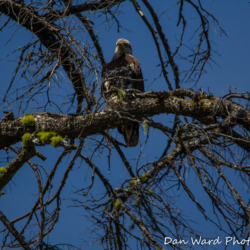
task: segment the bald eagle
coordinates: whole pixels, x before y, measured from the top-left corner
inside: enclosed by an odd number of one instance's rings
[[[106,91],[110,90],[113,86],[119,89],[137,89],[144,92],[144,86],[143,77],[139,61],[134,57],[132,55],[132,49],[131,45],[129,41],[125,39],[118,39],[116,46],[115,53],[110,63],[107,64],[103,67],[101,81],[101,89],[104,96],[107,99],[112,98],[108,101],[116,103],[120,100],[118,96],[110,97],[114,94],[105,94]],[[118,128],[118,132],[122,134],[126,143],[128,147],[133,147],[137,146],[139,139],[139,123],[133,121],[128,123],[120,125]],[[105,107],[106,108],[110,107],[107,104]]]

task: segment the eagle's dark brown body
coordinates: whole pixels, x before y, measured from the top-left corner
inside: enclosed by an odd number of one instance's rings
[[[119,97],[117,96],[111,98],[111,94],[106,94],[103,92],[110,90],[113,86],[120,89],[137,89],[144,92],[144,81],[134,81],[137,80],[143,79],[143,77],[139,61],[134,57],[130,54],[122,54],[122,53],[118,56],[115,54],[110,63],[106,64],[103,68],[101,81],[102,91],[104,95],[106,100],[111,99],[108,101],[115,102],[119,101]],[[139,122],[129,122],[131,123],[122,124],[118,129],[119,133],[123,134],[126,143],[128,147],[133,147],[137,146],[139,139]],[[118,79],[118,76],[123,77]],[[105,108],[109,107],[107,104]]]

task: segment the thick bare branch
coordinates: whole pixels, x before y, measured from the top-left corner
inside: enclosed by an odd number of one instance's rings
[[[74,116],[69,115],[46,113],[34,113],[33,115],[36,121],[36,125],[32,128],[32,127],[25,128],[21,123],[22,117],[18,118],[13,121],[9,121],[1,120],[1,129],[0,142],[1,148],[6,147],[19,141],[21,141],[21,136],[26,132],[33,132],[36,130],[54,131],[63,136],[68,136],[69,138],[86,137],[118,126],[121,122],[121,117],[133,118],[133,116],[140,118],[153,116],[158,114],[167,113],[177,114],[191,117],[200,120],[208,118],[209,119],[214,116],[223,118],[227,117],[228,111],[234,122],[236,122],[241,125],[250,132],[250,112],[242,106],[227,100],[228,101],[223,101],[217,98],[203,94],[203,98],[198,94],[192,90],[180,89],[169,92],[151,92],[143,94],[136,94],[136,96],[141,97],[145,95],[152,95],[152,98],[138,98],[128,104],[125,102],[121,102],[113,106],[112,109],[106,109],[94,114]],[[190,100],[181,98],[186,96],[194,98],[194,100]],[[126,118],[123,119],[126,123]]]
[[[36,155],[36,152],[33,146],[29,150],[25,149],[21,151],[20,152],[11,163],[7,166],[6,165],[7,172],[4,174],[5,175],[0,177],[0,190],[2,190],[9,182],[20,168],[29,160]]]

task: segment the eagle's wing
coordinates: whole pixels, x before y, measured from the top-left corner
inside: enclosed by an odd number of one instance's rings
[[[132,89],[137,89],[143,92],[144,92],[144,84],[143,77],[140,64],[138,60],[134,57],[128,54],[124,57],[128,65],[129,64],[131,71],[131,78],[136,80],[130,82],[129,80],[128,82],[128,86],[132,83]],[[123,124],[119,127],[118,126],[118,130],[124,137],[124,139],[128,147],[133,147],[137,146],[139,139],[139,123],[134,121],[131,122]],[[137,80],[142,80],[140,81],[135,81]]]
[[[137,89],[144,92],[144,87],[143,76],[141,71],[141,67],[139,61],[131,55],[127,54],[123,56],[118,60],[113,60],[108,64],[103,67],[101,81],[101,88],[102,94],[113,86],[126,89],[128,88]],[[123,134],[126,143],[128,147],[133,147],[137,146],[139,139],[139,123],[133,121],[121,125],[121,126],[117,127],[119,133]],[[118,79],[111,79],[117,76],[121,76],[124,78]],[[105,98],[109,98],[109,95],[105,94]],[[109,104],[106,104],[105,108],[109,108]],[[118,96],[117,98],[118,102],[119,100]],[[112,96],[112,100],[114,99]]]
[[[128,55],[128,53],[125,57],[127,61],[127,62],[130,66],[132,71],[132,79],[140,80],[142,81],[132,81],[132,87],[133,89],[137,89],[143,92],[146,90],[144,90],[144,86],[143,75],[141,69],[140,63],[139,62],[136,58],[131,55]]]

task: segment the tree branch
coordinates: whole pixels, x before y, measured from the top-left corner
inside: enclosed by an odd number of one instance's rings
[[[6,227],[9,231],[19,243],[21,247],[22,246],[25,250],[31,250],[31,249],[25,241],[23,236],[18,233],[18,232],[14,227],[8,220],[2,212],[0,210],[0,219],[2,222]]]
[[[67,136],[71,138],[86,137],[97,133],[101,133],[108,129],[114,128],[121,124],[121,120],[126,123],[127,119],[122,117],[136,117],[140,118],[153,116],[158,114],[169,113],[192,117],[202,122],[205,119],[213,121],[212,117],[226,118],[229,113],[235,122],[241,125],[250,132],[250,113],[247,109],[240,105],[227,100],[224,101],[212,96],[206,95],[200,95],[193,90],[180,89],[169,92],[152,92],[140,94],[135,94],[136,96],[151,95],[153,97],[143,98],[137,98],[129,103],[125,102],[120,102],[117,104],[113,104],[111,109],[106,109],[92,114],[75,116],[60,114],[53,114],[48,112],[31,114],[35,117],[36,122],[34,127],[24,127],[21,123],[22,117],[18,118],[13,121],[6,121],[2,119],[0,125],[0,148],[7,147],[21,140],[22,135],[27,132],[32,133],[37,130],[53,131],[64,137]],[[186,96],[193,97],[195,100],[190,100],[181,98]]]

